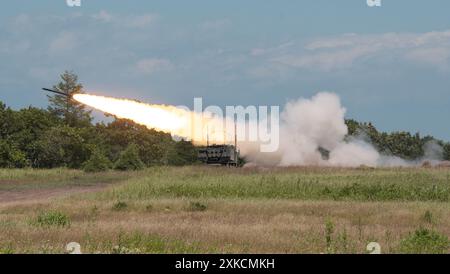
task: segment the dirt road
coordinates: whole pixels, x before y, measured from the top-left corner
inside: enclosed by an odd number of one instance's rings
[[[66,197],[74,194],[83,193],[93,192],[102,190],[108,186],[108,184],[97,184],[99,185],[87,186],[66,186],[51,188],[32,188],[13,190],[15,189],[0,190],[0,205],[16,202],[35,201],[45,200],[51,198],[55,198]],[[0,182],[0,183],[5,184],[10,184],[10,182]]]

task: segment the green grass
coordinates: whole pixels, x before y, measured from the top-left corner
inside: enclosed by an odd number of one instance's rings
[[[140,174],[136,172],[118,172],[112,171],[97,173],[86,173],[80,170],[75,170],[61,168],[57,169],[44,170],[38,169],[0,169],[0,191],[36,189],[42,189],[69,186],[88,186],[102,184],[107,184],[132,178]]]
[[[423,228],[421,228],[412,233],[400,242],[399,250],[401,253],[422,254],[443,254],[448,252],[450,246],[450,242],[447,236],[431,230]]]
[[[448,202],[450,198],[450,170],[422,169],[383,169],[379,170],[361,169],[338,170],[334,169],[303,170],[256,172],[252,173],[243,170],[188,168],[173,169],[167,168],[156,168],[147,171],[145,176],[128,180],[126,184],[116,187],[109,191],[99,194],[96,198],[123,200],[149,199],[155,197],[218,198],[231,198],[244,199],[248,198],[314,200],[359,201],[429,201]]]
[[[5,181],[21,181],[25,180],[30,181],[37,181],[46,180],[50,178],[53,179],[64,180],[68,180],[83,176],[83,172],[78,170],[74,170],[61,168],[55,169],[30,169],[24,168],[26,169],[0,169],[0,180]]]
[[[373,169],[367,168],[346,169],[305,167],[301,168],[223,168],[196,166],[192,167],[155,167],[136,172],[119,172],[85,173],[81,171],[64,169],[46,170],[0,170],[0,195],[31,193],[36,189],[47,188],[61,194],[36,200],[11,200],[0,204],[0,253],[65,253],[68,242],[79,242],[84,253],[365,253],[369,242],[380,242],[382,253],[445,253],[449,251],[450,221],[450,169],[418,168]],[[92,188],[92,192],[67,196],[68,186],[95,186],[110,183],[108,188]]]
[[[168,253],[184,254],[189,253],[199,253],[201,249],[197,243],[189,243],[179,240],[169,239],[157,236],[158,235],[145,234],[141,232],[133,232],[128,234],[119,234],[116,241],[116,244],[110,247],[110,253],[118,254],[137,253],[151,253],[155,254]]]
[[[42,212],[30,223],[35,226],[47,228],[48,227],[56,227],[60,228],[69,227],[71,222],[70,223],[70,218],[65,214],[61,212],[57,211],[51,211],[47,212]]]

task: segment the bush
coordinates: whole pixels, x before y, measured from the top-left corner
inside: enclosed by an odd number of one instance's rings
[[[13,145],[10,144],[4,140],[0,140],[0,168],[22,168],[28,165],[28,162],[26,158],[26,154],[19,150]]]
[[[190,202],[189,211],[205,211],[207,208],[207,206],[199,202]]]
[[[139,152],[138,148],[135,144],[131,144],[122,152],[120,156],[115,165],[115,169],[124,171],[127,170],[139,170],[144,168],[144,165],[139,156]]]
[[[12,246],[12,244],[8,244],[10,245],[4,246],[5,247],[0,246],[0,254],[7,254],[9,255],[14,254],[14,250]]]
[[[119,201],[117,202],[113,205],[112,209],[116,211],[120,211],[126,209],[128,207],[127,203]]]
[[[145,208],[146,210],[147,211],[152,211],[153,209],[153,205],[152,204],[148,204],[148,206],[147,204]]]
[[[401,253],[418,254],[442,254],[447,252],[449,248],[450,243],[448,237],[431,230],[423,228],[420,228],[411,234],[400,242],[399,250]]]
[[[170,149],[168,163],[170,165],[180,166],[192,164],[196,162],[197,160],[197,150],[195,146],[190,142],[183,140],[179,140],[181,141],[176,142],[173,147],[174,148]]]
[[[43,134],[42,138],[37,141],[35,149],[36,157],[33,167],[42,168],[50,168],[61,167],[78,168],[82,167],[82,164],[88,160],[89,154],[89,149],[83,136],[83,130],[78,128],[73,128],[65,125],[63,126],[56,126],[50,129]]]
[[[51,211],[49,212],[44,212],[38,215],[36,219],[35,223],[37,226],[46,227],[54,226],[59,227],[66,227],[70,226],[70,220],[68,216],[63,213],[56,211]]]
[[[83,166],[83,170],[86,172],[100,172],[105,171],[111,168],[112,164],[110,160],[103,154],[98,150],[97,149],[93,151],[89,160],[85,162]]]

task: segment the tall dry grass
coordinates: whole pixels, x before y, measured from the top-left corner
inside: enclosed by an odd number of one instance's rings
[[[108,176],[116,177],[111,187],[99,192],[27,203],[19,202],[0,204],[0,253],[64,253],[66,243],[79,241],[85,253],[316,253],[366,253],[367,243],[374,241],[380,243],[383,253],[434,251],[438,249],[420,249],[421,240],[413,233],[421,227],[448,237],[450,233],[450,205],[448,199],[450,169],[334,169],[310,168],[238,169],[195,167],[170,168],[158,167],[135,173],[109,173],[92,175],[74,171],[37,171],[34,183],[63,180],[67,185],[79,180],[93,184],[100,183]],[[14,171],[17,182],[27,177],[31,171]],[[0,181],[5,178],[9,171],[0,171]],[[446,245],[437,236],[439,247]]]

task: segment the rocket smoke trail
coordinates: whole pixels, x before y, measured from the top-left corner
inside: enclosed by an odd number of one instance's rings
[[[348,138],[348,131],[345,121],[346,109],[342,106],[339,98],[335,93],[321,92],[309,99],[302,98],[288,103],[281,114],[279,140],[279,149],[270,153],[260,151],[259,142],[238,142],[241,153],[251,164],[277,166],[315,165],[324,166],[357,167],[362,165],[369,166],[410,166],[419,164],[419,162],[409,162],[399,158],[380,154],[371,144],[359,138],[354,137]],[[129,119],[139,124],[174,135],[188,138],[195,142],[201,142],[204,138],[192,138],[191,122],[195,115],[200,115],[191,111],[173,106],[148,104],[130,100],[85,94],[75,94],[72,99],[102,111],[114,115],[119,118]],[[324,158],[319,149],[326,149],[329,153],[328,157]],[[214,123],[224,123],[222,119]],[[437,147],[431,146],[435,151]],[[437,155],[435,160],[439,160]]]

